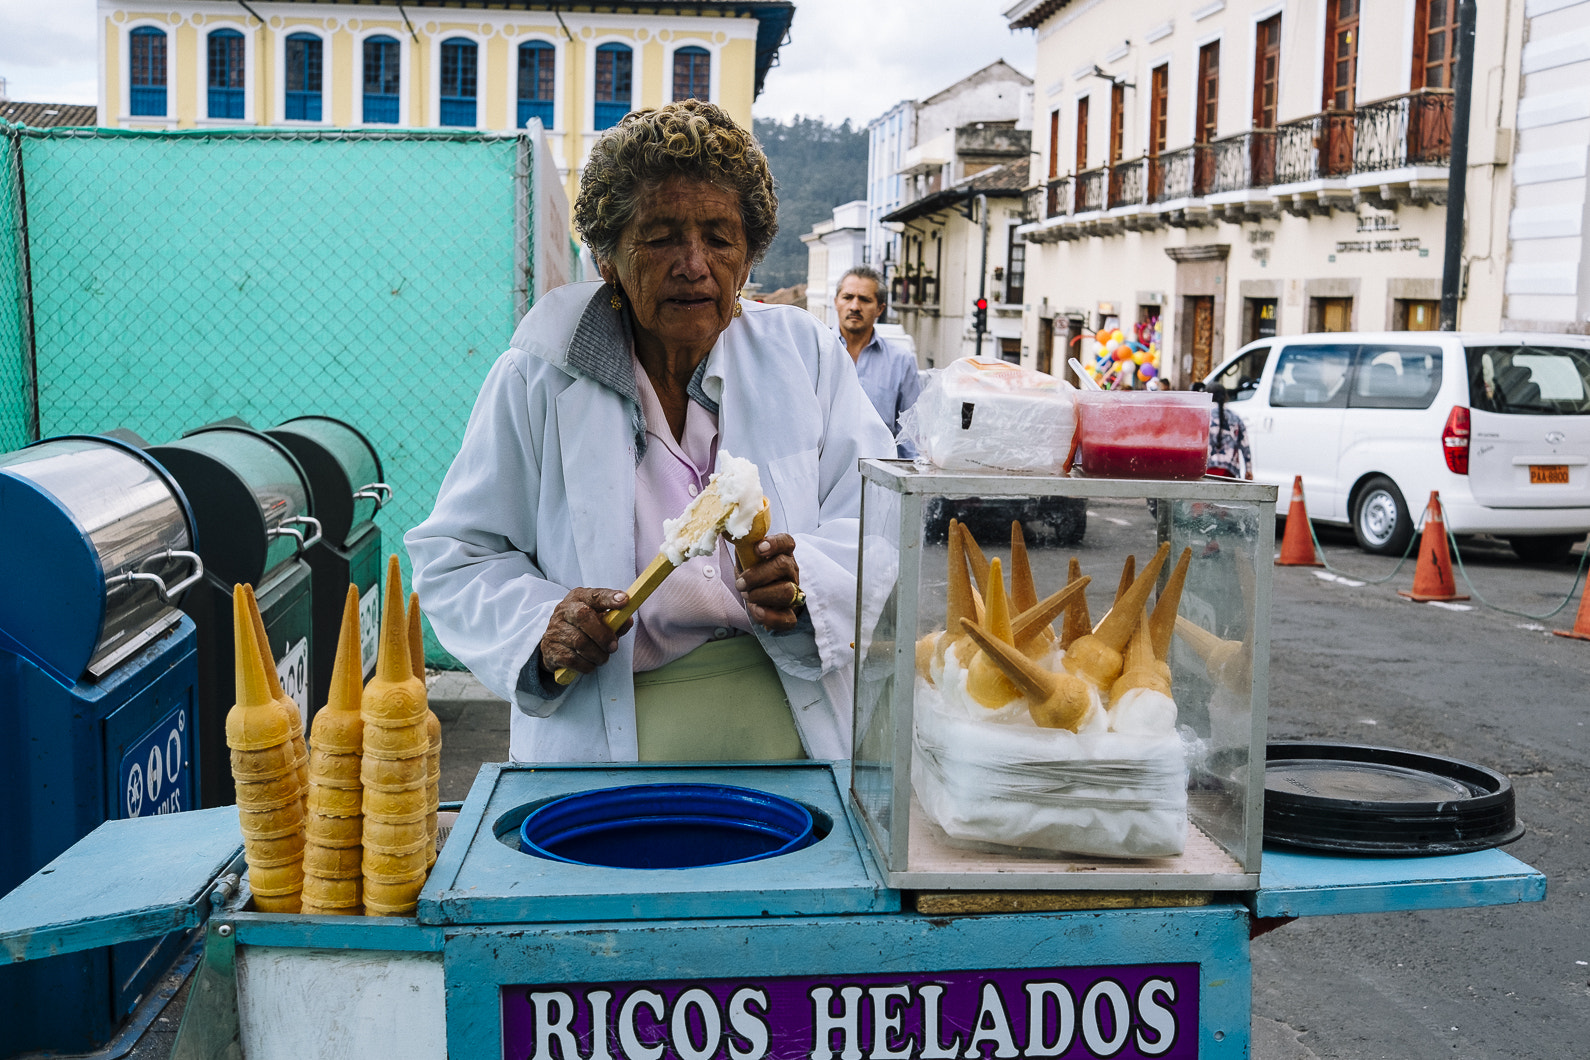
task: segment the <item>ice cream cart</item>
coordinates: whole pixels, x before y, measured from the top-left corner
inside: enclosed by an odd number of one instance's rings
[[[744,1060],[797,1055],[826,1060],[1046,1057],[1247,1057],[1249,1050],[1252,936],[1292,917],[1542,901],[1545,878],[1479,836],[1464,853],[1396,857],[1264,847],[1266,661],[1274,488],[1241,483],[1072,480],[1033,476],[924,474],[894,461],[865,462],[852,760],[764,765],[485,765],[466,799],[411,918],[291,916],[252,911],[234,814],[224,808],[105,826],[0,901],[0,940],[10,961],[204,924],[207,967],[229,971],[244,1056],[496,1056],[558,1060]],[[973,566],[956,522],[942,538],[933,521],[1053,496],[1084,497],[1094,544],[1076,555],[1098,584],[1115,581],[1117,553],[1136,556],[1108,611],[1142,611],[1137,623],[1102,619],[1088,630],[1134,626],[1142,639],[1125,654],[1152,659],[1147,583],[1168,606],[1160,625],[1178,631],[1165,651],[1176,716],[1141,709],[1136,722],[1088,716],[1062,735],[1022,720],[1041,690],[1071,688],[1038,648],[1024,706],[965,701],[970,689],[996,687],[965,645],[940,640],[958,622],[1036,632],[1031,609],[1066,592],[1066,557],[974,542],[997,577],[1032,578],[1007,600],[987,573],[977,594],[964,593],[953,560]],[[701,791],[794,809],[777,827],[748,811],[713,818],[738,836],[721,842],[681,809]]]

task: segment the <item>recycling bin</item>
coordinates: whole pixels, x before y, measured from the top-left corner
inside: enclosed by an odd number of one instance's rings
[[[196,809],[197,635],[178,604],[202,576],[193,514],[176,482],[153,459],[130,444],[102,437],[62,436],[0,457],[0,731],[0,791],[8,808],[0,832],[0,895],[7,892],[105,821]],[[93,948],[23,966],[0,967],[0,1055],[41,1050],[76,1053],[102,1045],[130,1006],[168,966],[183,937],[158,933],[150,940]]]
[[[236,583],[254,586],[272,657],[285,692],[304,710],[314,661],[312,573],[304,555],[321,540],[320,524],[312,515],[310,486],[302,466],[284,445],[263,433],[231,422],[201,427],[172,442],[152,447],[147,451],[167,469],[190,500],[198,529],[205,574],[182,601],[197,630],[199,659],[198,706],[200,721],[200,796],[207,807],[235,802],[224,728],[226,714],[236,698],[231,591]]]
[[[314,609],[313,622],[314,666],[310,674],[310,701],[302,705],[311,718],[326,701],[329,693],[345,596],[350,583],[358,589],[360,605],[361,667],[366,680],[373,676],[376,657],[383,538],[373,518],[391,498],[375,448],[362,433],[342,420],[316,415],[295,418],[265,432],[294,454],[308,477],[314,514],[322,525],[322,539],[304,552],[312,573]]]

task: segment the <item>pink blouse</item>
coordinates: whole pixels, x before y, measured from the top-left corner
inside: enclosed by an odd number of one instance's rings
[[[634,671],[654,670],[685,655],[706,642],[753,630],[740,593],[733,587],[737,574],[732,550],[720,536],[716,554],[692,558],[673,572],[635,614]],[[718,436],[717,416],[693,401],[687,402],[686,422],[681,440],[675,440],[663,409],[644,368],[632,354],[632,365],[647,428],[648,445],[636,472],[635,509],[636,576],[661,550],[664,520],[677,517],[706,484],[714,468]]]

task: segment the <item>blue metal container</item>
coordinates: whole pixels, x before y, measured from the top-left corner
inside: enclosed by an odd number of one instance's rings
[[[637,869],[697,868],[759,861],[803,849],[815,840],[812,812],[792,799],[751,788],[708,784],[650,784],[599,789],[566,796],[540,806],[528,814],[520,830],[520,850],[535,856],[575,864]]]
[[[0,798],[9,808],[0,829],[0,895],[10,890],[105,821],[192,810],[197,804],[197,636],[177,605],[203,572],[195,548],[195,523],[186,499],[164,468],[134,446],[102,437],[60,437],[0,457],[0,732]],[[78,1052],[96,1048],[111,1036],[131,1005],[163,974],[184,936],[155,934],[154,940],[95,947],[28,965],[0,967],[0,1056],[39,1050]]]

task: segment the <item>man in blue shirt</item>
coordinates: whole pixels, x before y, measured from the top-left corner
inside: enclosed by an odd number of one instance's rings
[[[892,434],[898,434],[900,414],[915,403],[919,395],[920,385],[915,357],[906,350],[890,345],[876,333],[874,325],[884,312],[882,276],[868,266],[855,266],[841,276],[835,299],[839,334],[855,364],[862,388]],[[914,458],[918,452],[910,442],[897,441],[897,453],[902,458]]]

